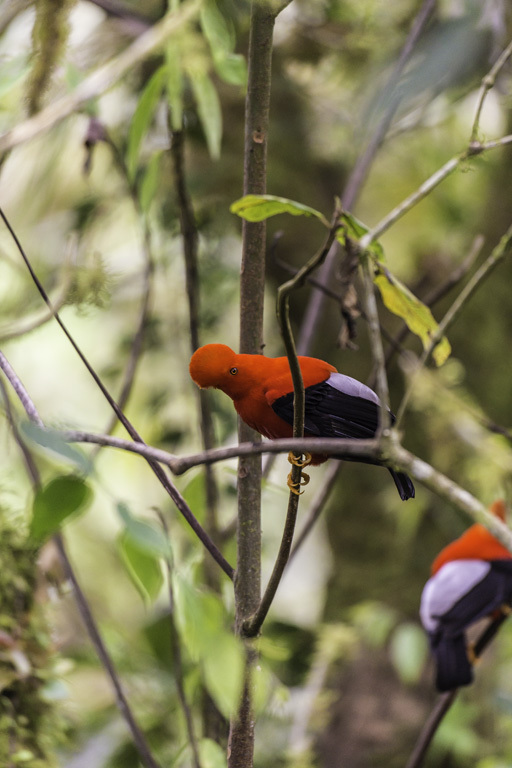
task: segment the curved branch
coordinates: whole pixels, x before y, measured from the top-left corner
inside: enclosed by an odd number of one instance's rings
[[[406,768],[420,768],[432,740],[441,722],[456,698],[459,689],[454,689],[440,695],[431,713],[422,730],[411,755],[406,765]],[[478,659],[495,636],[503,622],[504,622],[510,613],[501,610],[497,617],[490,621],[477,639],[473,646],[474,659]]]

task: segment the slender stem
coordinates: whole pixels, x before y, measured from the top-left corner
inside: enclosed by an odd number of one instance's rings
[[[459,154],[453,157],[439,169],[414,192],[387,215],[370,231],[361,238],[360,245],[363,250],[386,231],[399,219],[460,166],[464,162],[471,157],[492,149],[504,146],[512,142],[512,135],[508,135],[498,139],[486,142],[480,142],[475,138],[478,132],[481,113],[485,99],[490,89],[494,84],[497,74],[504,65],[512,53],[512,43],[510,43],[495,64],[487,76],[483,78],[480,97],[467,148]]]
[[[73,586],[74,594],[78,609],[99,659],[109,677],[115,693],[118,707],[129,728],[142,763],[147,768],[161,768],[153,756],[150,748],[134,716],[125,694],[116,669],[101,635],[86,598],[82,590],[67,554],[62,535],[58,533],[53,535],[53,540],[57,548],[66,576]],[[42,427],[43,422],[22,383],[2,353],[0,351],[0,367],[6,376],[21,402],[30,420]],[[13,431],[14,438],[23,453],[26,467],[35,491],[42,487],[39,472],[30,452],[16,429],[3,383],[1,382],[6,402],[6,409]]]
[[[410,475],[439,496],[470,516],[476,522],[482,523],[502,544],[512,552],[512,531],[469,492],[458,485],[433,467],[399,445],[397,440],[391,439],[387,444],[387,458],[395,465]]]
[[[82,590],[69,560],[61,534],[55,534],[53,538],[56,544],[64,569],[66,576],[72,584],[75,598],[81,616],[98,656],[112,683],[115,692],[118,708],[126,721],[131,732],[141,760],[146,768],[160,768],[160,764],[156,761],[151,752],[148,744],[135,719],[124,692],[116,669],[104,643],[86,598]]]
[[[373,360],[376,372],[376,389],[380,402],[378,436],[384,431],[389,429],[391,421],[389,409],[389,390],[385,365],[385,359],[380,330],[380,325],[374,285],[371,273],[373,267],[370,259],[364,254],[362,268],[365,293],[366,315]]]
[[[352,209],[365,182],[372,164],[385,138],[400,101],[400,94],[395,94],[388,102],[387,107],[364,151],[358,158],[353,168],[342,196],[342,207],[348,210]],[[404,69],[435,7],[436,0],[424,0],[414,19],[400,55],[387,83],[384,87],[387,92],[394,92]],[[320,320],[325,302],[325,296],[321,293],[313,290],[303,321],[297,347],[300,354],[307,354],[312,344],[315,332]],[[320,281],[325,285],[329,284],[333,269],[339,256],[339,245],[334,243],[328,255],[320,275]]]
[[[185,267],[186,285],[189,313],[190,343],[192,354],[200,347],[200,306],[198,252],[198,232],[193,208],[186,182],[183,132],[170,129],[171,141],[170,151],[174,172],[175,186],[179,212]],[[210,465],[205,465],[206,509],[207,530],[215,542],[218,537],[217,504],[218,500],[218,491],[214,473]],[[214,433],[209,394],[205,389],[198,389],[201,431],[203,448],[207,450],[214,446]]]
[[[484,239],[482,235],[477,235],[474,240],[468,255],[460,265],[455,268],[445,281],[445,282],[438,286],[423,298],[423,303],[430,308],[447,295],[451,289],[459,283],[464,278],[471,268],[476,260],[484,244]],[[386,354],[386,366],[388,365],[395,351],[400,350],[403,342],[411,332],[405,322],[400,332],[392,339],[388,339],[390,346]],[[373,386],[370,382],[368,386]]]
[[[414,192],[397,206],[388,214],[371,230],[361,238],[360,245],[363,250],[367,248],[370,244],[386,231],[398,220],[458,168],[468,155],[466,151],[461,154],[454,156],[432,175]]]
[[[289,562],[294,558],[301,548],[321,515],[332,491],[336,481],[343,467],[342,463],[332,459],[329,467],[322,479],[322,486],[309,511],[308,517],[305,522],[297,538],[289,557]]]
[[[481,86],[474,120],[472,128],[470,142],[476,142],[478,138],[479,127],[481,115],[485,100],[488,93],[494,86],[496,81],[497,76],[512,54],[512,40],[502,52],[488,74],[483,78]]]
[[[133,440],[144,445],[143,440],[111,395],[61,319],[58,313],[54,311],[47,293],[44,287],[37,276],[22,246],[2,209],[0,207],[0,215],[14,240],[18,249],[37,288],[44,301],[53,312],[55,319],[102,393]],[[164,471],[161,466],[148,458],[148,463],[162,485],[190,526],[203,544],[229,578],[233,578],[234,572],[232,567],[226,560],[218,548],[194,516],[184,499]]]
[[[430,715],[422,729],[413,751],[406,765],[406,768],[420,768],[426,755],[427,751],[434,736],[441,723],[455,699],[459,689],[454,689],[440,695]],[[473,646],[473,652],[476,659],[480,658],[486,648],[495,636],[501,626],[508,616],[508,612],[504,612],[500,611],[499,615],[491,620],[483,630]]]
[[[175,616],[175,602],[172,578],[172,564],[170,559],[166,558],[165,562],[167,571],[169,604],[170,609],[169,620],[171,644],[171,648],[173,659],[176,685],[178,696],[185,720],[188,737],[191,748],[194,768],[201,768],[201,765],[197,740],[192,713],[186,695],[184,681],[183,662],[182,658],[180,638],[176,627]],[[163,529],[169,538],[169,531],[164,516],[158,511],[158,516]]]
[[[304,283],[308,276],[325,258],[333,242],[339,226],[339,219],[341,212],[337,206],[329,233],[321,250],[291,279],[278,288],[277,316],[286,350],[292,376],[294,392],[293,438],[303,438],[305,410],[305,393],[302,375],[295,347],[289,316],[289,297],[291,292]],[[273,570],[263,596],[255,613],[243,626],[244,636],[255,637],[259,632],[273,601],[289,558],[296,522],[299,500],[299,494],[290,491],[286,518],[279,550]],[[302,473],[300,464],[293,464],[291,474],[291,480],[295,487],[299,487]],[[300,454],[296,454],[296,458],[300,460]]]
[[[446,714],[452,705],[457,695],[458,688],[440,695],[431,713],[422,730],[421,734],[407,763],[405,768],[420,768],[433,737]]]
[[[280,546],[273,570],[262,598],[254,615],[243,624],[243,633],[245,637],[255,637],[259,632],[267,615],[276,593],[289,558],[296,522],[299,499],[297,494],[290,492],[287,513]]]
[[[486,260],[467,283],[446,313],[432,337],[429,346],[425,348],[410,378],[397,414],[396,426],[398,427],[407,407],[416,382],[416,376],[426,363],[430,355],[439,341],[458,317],[476,290],[492,271],[510,252],[512,244],[512,225],[511,225]]]

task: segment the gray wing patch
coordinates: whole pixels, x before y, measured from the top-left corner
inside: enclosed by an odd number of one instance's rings
[[[336,373],[332,373],[325,383],[343,393],[344,394],[372,401],[378,405],[380,405],[380,401],[376,393],[371,388],[357,380],[344,374]]]

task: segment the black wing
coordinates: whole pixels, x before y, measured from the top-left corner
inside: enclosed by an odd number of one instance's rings
[[[431,645],[436,659],[436,686],[441,693],[471,683],[473,679],[473,669],[468,657],[464,630],[479,619],[489,615],[503,604],[510,604],[512,597],[512,560],[507,560],[492,561],[489,573],[467,593],[439,619],[439,628],[430,634]]]
[[[371,400],[361,397],[348,394],[335,388],[325,381],[305,388],[305,431],[309,436],[366,439],[374,437],[378,427],[380,406]],[[272,407],[277,415],[292,426],[293,423],[293,406],[294,394],[292,392],[274,401]]]

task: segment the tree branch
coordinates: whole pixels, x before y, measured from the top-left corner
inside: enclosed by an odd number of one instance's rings
[[[19,251],[40,294],[45,302],[52,311],[57,322],[100,390],[133,440],[143,445],[143,440],[113,398],[57,313],[54,311],[47,293],[44,287],[37,276],[23,248],[2,209],[0,207],[0,215],[14,240]],[[150,459],[147,461],[163,487],[203,544],[229,578],[233,578],[234,570],[200,524],[193,514],[182,496],[166,474],[160,465]]]
[[[423,368],[436,345],[455,321],[480,284],[489,276],[492,271],[508,254],[511,249],[512,239],[512,224],[508,229],[485,261],[468,282],[453,303],[438,326],[437,330],[432,336],[429,346],[425,348],[411,375],[397,414],[396,423],[397,428],[401,422],[414,388],[416,375]]]
[[[266,190],[267,156],[271,84],[271,69],[274,22],[278,7],[252,0],[251,5],[248,58],[248,78],[245,105],[244,155],[244,194],[264,194]],[[256,609],[260,598],[261,580],[261,458],[239,459],[238,479],[237,568],[235,582],[235,631],[241,635],[244,622]],[[240,283],[240,353],[260,354],[263,346],[263,319],[265,276],[266,222],[248,222],[244,220],[242,226],[242,257]],[[256,659],[256,650],[247,642],[244,686],[238,710],[231,720],[228,753],[228,768],[251,768],[254,761],[254,727],[252,675]],[[260,439],[253,430],[239,420],[239,441]]]
[[[400,96],[396,95],[389,102],[388,106],[373,133],[363,153],[359,155],[349,177],[342,196],[342,205],[344,209],[351,210],[354,205],[367,177],[370,168],[385,138],[392,120],[400,103]],[[402,73],[436,5],[436,0],[424,0],[414,19],[398,60],[384,88],[391,92],[395,89]],[[310,349],[316,328],[320,319],[325,301],[324,295],[313,290],[302,324],[298,345],[299,353],[306,354]],[[339,246],[335,242],[328,255],[320,275],[320,281],[326,285],[330,282],[332,271],[339,255]]]
[[[68,556],[62,535],[58,533],[52,537],[60,556],[66,576],[73,586],[74,595],[80,615],[99,659],[109,677],[114,690],[119,711],[125,720],[131,733],[142,763],[147,768],[161,768],[154,757],[144,735],[138,725],[124,692],[119,676],[98,628],[85,595],[82,590]],[[43,423],[31,399],[22,383],[4,356],[0,351],[0,368],[12,386],[31,421],[43,428]],[[36,465],[27,447],[21,437],[15,425],[5,389],[1,381],[6,401],[6,412],[10,421],[14,438],[23,454],[26,467],[35,491],[41,488],[40,476]]]
[[[441,723],[455,699],[458,693],[459,689],[454,689],[440,695],[430,715],[422,729],[413,751],[406,765],[406,768],[420,768],[426,755],[427,751],[434,736]],[[476,641],[473,646],[473,652],[475,659],[480,658],[486,648],[495,636],[502,624],[507,618],[509,614],[500,611],[499,615],[491,620],[484,629]]]

